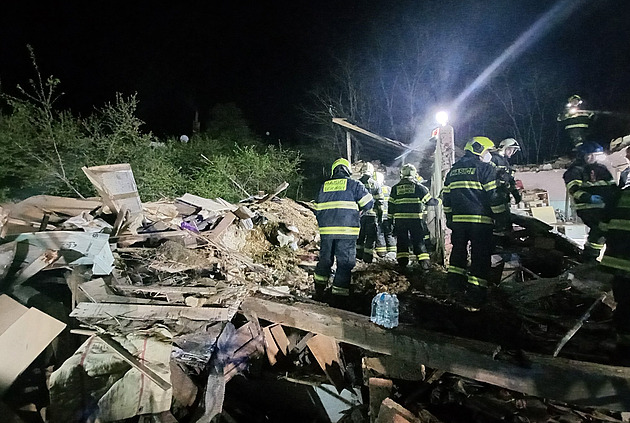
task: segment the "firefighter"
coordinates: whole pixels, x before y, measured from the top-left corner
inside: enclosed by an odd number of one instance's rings
[[[496,166],[497,173],[498,191],[508,212],[510,208],[510,194],[514,199],[516,204],[520,203],[521,197],[519,190],[517,189],[514,177],[514,170],[510,164],[509,160],[516,152],[520,151],[520,146],[516,140],[512,138],[506,138],[500,142],[498,149],[491,151],[491,163]]]
[[[426,225],[423,221],[424,211],[427,206],[437,205],[437,200],[432,197],[427,188],[417,182],[417,170],[413,164],[405,164],[401,170],[401,181],[393,186],[391,192],[388,204],[388,213],[390,221],[393,222],[393,231],[397,241],[397,252],[396,256],[399,266],[406,269],[410,258],[410,245],[415,257],[424,271],[429,269],[429,255],[425,243],[425,231]]]
[[[588,137],[590,124],[594,117],[594,113],[590,111],[580,109],[583,102],[580,96],[576,95],[573,95],[568,98],[564,111],[558,115],[557,120],[562,123],[565,132],[575,148],[579,147]]]
[[[488,278],[491,268],[491,257],[493,250],[493,229],[506,230],[509,226],[509,216],[502,199],[497,190],[496,167],[490,164],[491,156],[490,151],[494,146],[493,142],[486,137],[476,137],[466,143],[464,156],[455,163],[446,177],[442,194],[447,226],[452,230],[451,237],[452,249],[450,257],[447,278],[450,288],[457,292],[466,294],[468,300],[475,305],[483,303],[487,297]],[[471,264],[467,269],[469,241],[471,253]]]
[[[374,202],[372,197],[363,184],[351,178],[350,164],[347,159],[340,158],[332,164],[332,178],[325,182],[318,193],[315,205],[316,215],[321,239],[319,259],[315,269],[314,279],[315,285],[315,299],[322,302],[329,279],[334,259],[338,261],[332,287],[332,303],[339,306],[344,304],[347,297],[350,293],[351,272],[356,263],[356,241],[359,234],[360,218],[360,213],[368,211],[372,208]]]
[[[381,187],[374,178],[375,171],[373,166],[370,162],[365,162],[361,169],[361,176],[359,180],[366,188],[373,198],[375,207],[362,214],[360,222],[360,230],[359,237],[357,241],[357,257],[367,263],[372,263],[378,236],[378,222],[382,220],[382,211],[383,195]]]
[[[573,199],[577,214],[584,224],[589,227],[589,231],[583,252],[583,262],[592,262],[598,258],[605,242],[605,233],[598,227],[604,216],[605,203],[610,200],[616,189],[616,185],[610,172],[601,162],[605,160],[605,156],[602,145],[592,142],[584,142],[578,148],[578,154],[576,158],[563,175],[567,191]]]
[[[396,253],[396,241],[393,235],[391,224],[391,222],[388,216],[388,203],[391,191],[391,187],[385,184],[383,173],[377,171],[375,174],[376,181],[381,187],[383,196],[382,207],[382,218],[379,223],[378,228],[378,235],[376,247],[376,252],[379,257],[384,257],[392,255],[394,258]]]
[[[617,348],[614,359],[620,365],[630,365],[630,212],[630,189],[620,189],[615,192],[605,209],[604,218],[600,228],[606,232],[606,249],[600,264],[601,269],[613,275],[612,289],[616,307],[613,313],[613,323],[617,337]]]

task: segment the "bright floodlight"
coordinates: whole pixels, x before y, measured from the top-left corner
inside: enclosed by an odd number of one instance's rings
[[[436,120],[439,124],[443,126],[447,124],[448,122],[448,113],[445,111],[441,111],[436,114]]]

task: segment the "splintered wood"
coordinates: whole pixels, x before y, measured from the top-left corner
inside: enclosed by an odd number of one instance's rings
[[[100,322],[114,320],[169,321],[173,321],[183,318],[191,320],[199,320],[211,322],[218,321],[225,321],[229,320],[228,309],[224,308],[195,308],[175,306],[165,306],[133,304],[79,303],[69,316],[85,322]]]

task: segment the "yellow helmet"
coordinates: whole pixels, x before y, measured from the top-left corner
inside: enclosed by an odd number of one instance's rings
[[[343,158],[339,158],[332,164],[331,173],[334,173],[335,169],[339,166],[345,166],[349,174],[351,173],[350,171],[351,167],[350,163],[347,159]]]
[[[465,151],[469,151],[474,154],[480,156],[487,150],[494,148],[494,143],[490,139],[486,137],[476,136],[471,141],[467,142],[464,148]]]

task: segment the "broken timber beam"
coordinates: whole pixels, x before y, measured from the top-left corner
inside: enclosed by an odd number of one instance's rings
[[[437,369],[530,395],[558,400],[579,405],[622,411],[630,409],[630,368],[605,365],[524,352],[526,364],[522,365],[497,357],[498,345],[481,341],[461,338],[415,328],[400,327],[388,330],[372,324],[366,316],[324,306],[303,303],[291,305],[250,297],[243,301],[240,308],[247,313],[255,313],[258,318],[307,331],[331,336],[342,342],[358,346],[364,349],[389,355],[395,358]]]

